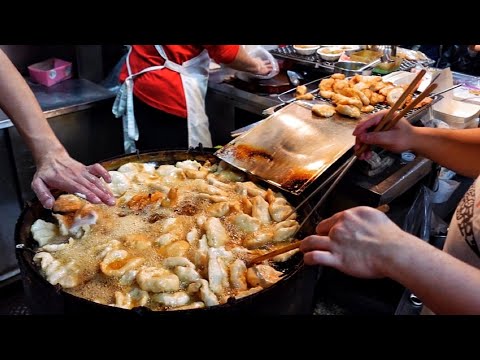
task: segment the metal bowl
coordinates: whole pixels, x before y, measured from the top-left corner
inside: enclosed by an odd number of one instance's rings
[[[334,64],[334,73],[340,73],[344,74],[348,77],[358,75],[356,74],[365,75],[371,75],[372,73],[372,68],[361,71],[357,70],[361,68],[366,65],[367,65],[367,63],[359,62],[353,62],[341,61]]]

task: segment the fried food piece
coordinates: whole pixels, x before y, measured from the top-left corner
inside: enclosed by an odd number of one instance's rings
[[[352,87],[347,87],[340,89],[339,94],[352,98],[358,98],[358,97],[355,91]]]
[[[337,93],[342,89],[344,88],[348,88],[349,86],[348,80],[335,80],[335,82],[333,85],[333,91]]]
[[[421,101],[414,107],[416,109],[428,104],[430,104],[433,100],[432,98],[428,97],[427,97]]]
[[[369,89],[364,89],[360,91],[369,99],[370,103],[371,102],[372,94],[373,96],[373,91]]]
[[[353,118],[357,118],[361,116],[361,113],[359,108],[354,106],[348,105],[339,104],[338,106],[337,104],[336,111],[339,113]]]
[[[344,80],[346,76],[344,75],[346,74],[339,73],[335,73],[331,75],[331,79],[333,79]]]
[[[387,96],[390,91],[396,87],[392,84],[391,85],[387,85],[380,90],[378,92],[382,95]]]
[[[299,85],[301,86],[297,86],[296,89],[295,95],[296,97],[299,96],[306,94],[308,91],[307,87],[304,85]]]
[[[370,104],[370,99],[362,92],[356,89],[352,89],[355,94],[362,102],[365,106]],[[367,90],[366,88],[365,90]]]
[[[322,104],[317,104],[312,107],[312,113],[315,115],[322,117],[330,117],[334,115],[335,113],[336,112],[334,107],[330,105]]]
[[[55,201],[53,207],[53,211],[58,212],[64,213],[69,212],[74,212],[80,210],[86,203],[86,201],[72,194],[63,194],[58,197]]]
[[[332,78],[327,78],[329,79],[324,79],[320,81],[319,87],[320,91],[332,91],[335,80]]]
[[[379,103],[381,103],[385,101],[385,96],[377,93],[373,92],[371,97],[370,99],[370,103],[371,105],[375,105]]]
[[[332,98],[332,97],[335,93],[332,91],[324,90],[320,90],[320,95],[325,98],[329,99]]]
[[[404,92],[405,90],[401,87],[396,87],[392,89],[387,93],[387,99],[386,97],[387,103],[392,107],[401,96]]]
[[[390,82],[386,82],[381,81],[377,82],[376,81],[374,89],[372,89],[373,91],[378,92],[385,87],[391,85],[389,86],[393,86],[394,85]]]
[[[371,105],[366,105],[361,108],[361,112],[364,113],[369,113],[373,111],[374,109],[375,108]]]
[[[310,100],[314,99],[314,95],[310,93],[308,93],[301,95],[297,95],[295,98],[298,100]]]
[[[332,100],[338,105],[352,105],[359,108],[360,109],[363,105],[363,103],[357,98],[351,98],[344,96],[340,94],[335,94],[332,96]]]

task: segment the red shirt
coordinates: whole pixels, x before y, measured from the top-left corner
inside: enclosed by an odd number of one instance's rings
[[[133,91],[135,96],[150,106],[180,117],[187,118],[186,102],[180,74],[170,69],[165,68],[160,70],[149,71],[134,78],[134,84]],[[215,62],[226,64],[231,63],[235,58],[239,50],[239,45],[162,45],[165,52],[169,60],[174,62],[180,64],[197,56],[206,48],[209,55]],[[159,55],[154,45],[133,45],[129,60],[132,73],[136,73],[150,66],[163,65],[165,60]],[[128,74],[125,64],[120,74],[120,81],[123,83]]]

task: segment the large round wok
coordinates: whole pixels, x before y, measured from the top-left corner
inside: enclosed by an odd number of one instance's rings
[[[170,311],[153,311],[145,307],[139,307],[129,310],[99,304],[70,294],[64,291],[58,286],[53,286],[40,274],[38,266],[33,262],[34,250],[37,246],[31,235],[30,229],[33,222],[39,218],[47,220],[51,219],[50,212],[42,207],[39,201],[35,199],[26,205],[17,222],[15,232],[17,255],[28,303],[33,314],[46,314],[95,313],[158,316],[169,316],[210,314],[215,313],[234,313],[243,312],[269,314],[309,314],[313,313],[315,283],[318,278],[318,268],[304,266],[302,253],[298,253],[287,261],[278,265],[277,269],[285,273],[281,280],[270,287],[252,295],[239,299],[231,299],[226,303],[221,305],[192,310]],[[164,164],[175,164],[175,162],[190,159],[202,162],[208,160],[213,163],[218,162],[211,149],[200,150],[174,150],[160,151],[121,156],[107,160],[101,163],[107,170],[114,170],[127,162],[153,162],[159,165]],[[284,194],[293,206],[301,200],[289,194]],[[266,188],[270,186],[265,183],[251,178],[251,180]],[[309,206],[304,206],[304,210],[299,215],[300,220],[308,210]],[[313,224],[305,230],[312,233],[314,229]]]

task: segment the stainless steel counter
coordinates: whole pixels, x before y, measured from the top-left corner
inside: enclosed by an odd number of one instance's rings
[[[114,97],[114,93],[88,80],[82,79],[72,79],[66,80],[51,87],[46,87],[42,85],[31,82],[27,79],[27,82],[31,88],[47,118],[49,118],[76,111],[87,109],[95,102]],[[0,129],[11,127],[13,125],[9,118],[4,112],[0,110]]]

